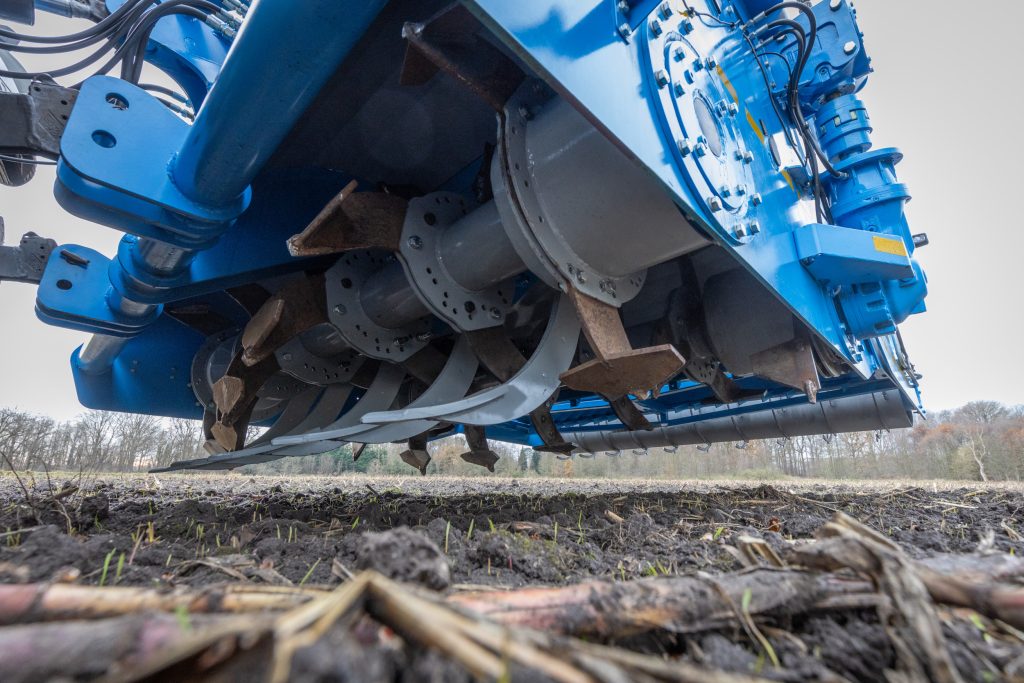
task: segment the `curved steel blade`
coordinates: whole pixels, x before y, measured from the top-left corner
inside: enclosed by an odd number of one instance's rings
[[[433,420],[475,425],[499,424],[529,413],[547,400],[560,384],[559,374],[571,365],[581,330],[572,302],[563,294],[552,306],[547,327],[538,346],[524,366],[506,383],[477,393],[461,400],[435,406],[409,407],[403,410],[367,414],[363,419],[367,422],[383,423],[416,420]]]
[[[463,397],[469,389],[475,376],[479,363],[466,336],[460,336],[457,341],[441,373],[424,393],[402,410],[373,414],[380,415],[398,414],[420,406],[427,407],[459,397]],[[403,420],[380,425],[363,416],[361,429],[352,432],[351,439],[364,443],[381,443],[408,439],[437,426],[438,420]]]
[[[360,419],[369,412],[383,410],[389,407],[397,396],[405,376],[405,371],[398,366],[390,364],[382,364],[367,391],[354,406],[337,420],[323,429],[310,431],[305,433],[278,437],[273,442],[275,446],[285,446],[340,439],[349,433],[351,428],[360,424]]]

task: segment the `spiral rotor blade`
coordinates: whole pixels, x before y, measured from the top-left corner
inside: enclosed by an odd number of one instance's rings
[[[559,374],[569,367],[575,353],[580,327],[574,308],[566,296],[561,296],[552,306],[547,327],[537,347],[525,365],[506,383],[477,393],[458,401],[426,407],[412,407],[402,410],[367,414],[363,419],[367,422],[382,423],[415,420],[433,420],[474,425],[497,424],[530,412],[544,403],[559,386]]]

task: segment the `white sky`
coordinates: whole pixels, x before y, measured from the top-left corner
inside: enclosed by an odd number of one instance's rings
[[[1024,3],[1007,0],[986,5],[986,22],[971,21],[964,13],[964,3],[950,0],[857,0],[860,22],[876,70],[862,95],[873,120],[875,147],[898,146],[907,156],[897,170],[915,197],[907,209],[914,232],[928,232],[932,244],[917,253],[930,279],[929,313],[911,318],[902,328],[912,358],[922,373],[926,406],[933,410],[951,408],[977,398],[1024,404],[1024,366],[1014,350],[1024,337],[1020,279],[1024,274],[1024,223],[1018,202],[1024,194],[1024,138],[1019,120],[1024,107],[1024,65],[1015,48],[1024,19]],[[85,339],[82,334],[43,325],[34,317],[34,287],[5,282],[0,288],[0,406],[17,407],[65,419],[80,412],[68,363],[71,351]],[[76,219],[59,208],[52,196],[53,170],[42,166],[32,182],[21,188],[0,188],[0,214],[5,218],[8,245],[29,229],[65,242],[84,244],[112,255],[121,233]],[[68,22],[41,14],[34,32],[49,34],[71,32]],[[44,68],[53,62],[24,60],[30,68]]]

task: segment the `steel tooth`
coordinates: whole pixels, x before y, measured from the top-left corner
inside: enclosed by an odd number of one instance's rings
[[[551,412],[552,407],[557,399],[559,391],[557,389],[542,405],[531,411],[530,418],[536,432],[543,442],[543,446],[534,449],[541,452],[564,453],[570,453],[576,448],[574,444],[567,442],[555,425]]]
[[[565,296],[561,296],[551,308],[548,323],[540,342],[525,365],[506,383],[476,393],[461,400],[433,406],[411,408],[385,413],[370,413],[364,419],[368,422],[378,423],[425,419],[475,425],[497,424],[531,412],[551,396],[558,387],[558,374],[571,364],[579,336],[580,326],[572,306]]]
[[[407,208],[407,201],[397,196],[381,192],[357,192],[357,181],[352,181],[335,197],[331,200],[314,220],[300,233],[289,238],[287,244],[290,254],[297,257],[331,254],[360,249],[379,248],[397,251]]]
[[[431,460],[430,456],[426,449],[427,447],[427,440],[425,432],[424,434],[419,434],[408,439],[408,449],[404,451],[400,454],[400,458],[408,464],[419,470],[421,474],[425,476],[427,467]]]
[[[811,405],[817,402],[817,393],[820,388],[820,380],[810,341],[806,336],[798,336],[789,341],[751,356],[751,361],[754,373],[759,376],[805,392]]]
[[[494,465],[498,462],[499,456],[492,451],[487,442],[485,431],[483,427],[467,425],[464,429],[465,436],[470,450],[459,455],[464,461],[487,468],[491,473],[495,471]]]
[[[609,404],[615,414],[626,428],[631,431],[637,431],[641,430],[646,431],[651,430],[652,426],[634,402],[627,396],[621,396],[617,398],[609,399]]]
[[[320,274],[303,278],[289,283],[266,301],[248,323],[242,333],[243,361],[248,365],[253,365],[273,354],[278,348],[300,334],[320,324],[328,322],[324,276]]]
[[[216,442],[212,442],[215,448],[210,457],[177,462],[161,471],[189,469],[230,469],[244,465],[267,462],[290,456],[300,456],[317,454],[338,448],[338,444],[331,442],[282,447],[274,446],[271,435],[270,439],[259,439],[260,443],[229,453],[225,452]],[[337,384],[329,386],[321,391],[314,389],[306,393],[315,393],[319,398],[314,408],[309,411],[309,404],[304,401],[297,402],[300,396],[290,401],[283,414],[267,434],[271,434],[285,418],[290,409],[301,416],[307,411],[306,417],[291,428],[289,433],[297,434],[321,427],[336,418],[343,408],[352,390],[352,385]]]
[[[585,337],[596,358],[563,373],[560,379],[570,388],[616,398],[630,394],[643,395],[657,390],[681,371],[686,362],[676,348],[669,344],[638,349],[633,349],[626,335],[618,309],[571,288],[569,294],[578,314]]]
[[[360,457],[366,448],[367,444],[363,443],[351,443],[353,461],[357,461]]]
[[[224,375],[213,385],[213,395],[217,411],[217,419],[210,429],[210,434],[217,443],[228,451],[238,450],[244,446],[244,441],[250,417],[258,399],[257,392],[279,369],[276,359],[272,355],[253,365],[247,365],[242,359],[241,349],[233,359]]]

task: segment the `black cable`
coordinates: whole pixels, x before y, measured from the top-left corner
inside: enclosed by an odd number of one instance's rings
[[[149,38],[159,18],[172,14],[182,14],[203,20],[207,15],[200,11],[204,9],[210,12],[216,12],[220,10],[219,6],[205,0],[169,0],[146,14],[144,19],[136,26],[125,40],[125,45],[136,44],[135,51],[130,60],[126,59],[122,66],[122,78],[136,84],[141,75],[145,52]]]
[[[131,29],[131,25],[137,22],[139,18],[145,13],[146,7],[153,0],[136,0],[127,17],[115,28],[105,44],[93,53],[69,66],[43,72],[13,72],[0,70],[0,76],[5,76],[10,78],[26,80],[44,76],[54,77],[67,75],[85,68],[98,60],[116,46]]]
[[[31,158],[21,158],[4,154],[0,154],[0,161],[13,163],[46,166],[56,165],[57,161],[42,160]]]
[[[143,35],[149,36],[148,32],[159,19],[172,14],[185,14],[202,20],[207,16],[200,10],[219,11],[219,6],[205,0],[169,0],[148,11],[140,12],[140,18],[127,28],[127,35],[123,26],[109,39],[105,45],[87,57],[71,65],[54,70],[43,72],[17,72],[0,70],[0,76],[26,80],[42,76],[59,77],[81,70],[102,58],[123,36],[124,40],[111,57],[96,73],[105,74],[132,49],[137,48],[137,39]]]
[[[771,95],[773,87],[768,74],[768,69],[761,60],[761,56],[758,52],[752,40],[748,34],[744,31],[744,37],[750,47],[756,61],[758,65],[767,90],[769,94],[769,100],[779,122],[780,127],[784,134],[789,145],[799,154],[796,144],[791,135],[790,128],[787,124],[778,106],[775,97]],[[774,52],[763,52],[764,56],[776,56],[781,60],[788,74],[787,84],[791,78],[791,69],[788,60],[781,54]]]
[[[684,7],[688,15],[700,17],[703,23],[707,24],[703,20],[705,18],[713,20],[720,26],[731,28],[734,28],[740,24],[739,20],[732,22],[727,22],[709,13],[693,10],[688,4],[687,0],[683,0]]]
[[[190,100],[185,96],[170,88],[155,84],[144,83],[139,85],[142,89],[163,94],[174,99],[183,104],[190,104]]]
[[[91,36],[119,23],[124,16],[132,11],[139,3],[151,4],[157,0],[128,0],[125,4],[96,24],[77,33],[61,36],[36,36],[17,33],[4,28],[0,28],[0,37],[10,38],[24,42],[43,43],[50,43],[54,44],[74,42]]]

